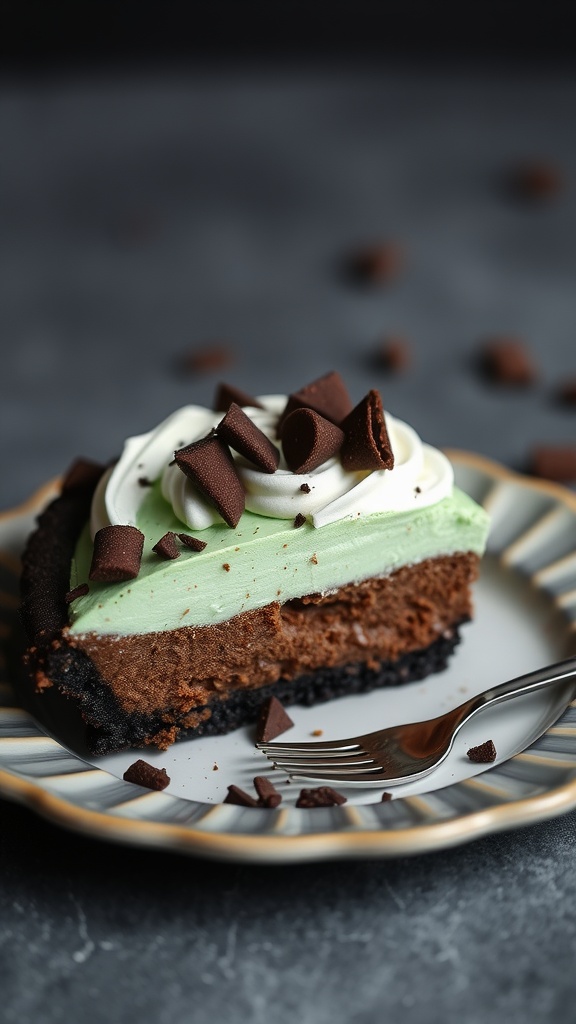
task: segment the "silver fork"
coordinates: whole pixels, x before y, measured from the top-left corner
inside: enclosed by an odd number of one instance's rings
[[[362,787],[379,786],[392,786],[424,777],[433,771],[446,759],[461,728],[481,710],[509,699],[573,679],[576,687],[576,656],[566,660],[513,679],[490,689],[437,718],[422,722],[394,726],[349,739],[320,742],[286,743],[258,743],[257,747],[274,763],[274,767],[285,771],[291,778]]]

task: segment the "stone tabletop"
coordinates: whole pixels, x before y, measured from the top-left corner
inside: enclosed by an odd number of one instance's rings
[[[124,437],[146,430],[182,403],[206,401],[221,377],[255,393],[292,390],[331,368],[342,372],[356,400],[376,383],[390,411],[410,421],[429,442],[479,452],[520,470],[528,466],[533,444],[575,442],[576,412],[556,401],[559,385],[576,372],[576,82],[564,72],[429,70],[401,66],[383,69],[198,71],[132,76],[75,75],[0,86],[0,321],[2,348],[0,383],[1,507],[12,507],[81,454],[104,460],[117,453]],[[215,864],[164,852],[125,848],[67,833],[4,800],[0,805],[0,1019],[11,1022],[255,1021],[370,1024],[379,1019],[437,1024],[574,1020],[576,915],[575,814],[419,858],[261,868]],[[479,346],[494,335],[522,338],[538,369],[536,382],[527,389],[496,388],[478,373]],[[398,274],[383,286],[362,285],[343,274],[344,260],[356,246],[393,242],[403,256]],[[548,200],[520,201],[504,188],[507,172],[523,160],[541,160],[561,173],[562,187]],[[411,347],[411,366],[393,375],[373,366],[379,341],[401,335]],[[191,370],[185,355],[227,350],[228,364]]]

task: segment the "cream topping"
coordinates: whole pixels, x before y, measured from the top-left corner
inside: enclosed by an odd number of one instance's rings
[[[293,519],[298,512],[307,515],[316,528],[338,520],[387,511],[409,511],[439,502],[451,493],[453,482],[452,466],[441,452],[423,443],[411,427],[387,414],[386,419],[395,462],[394,469],[369,472],[351,472],[344,470],[338,458],[331,459],[310,473],[300,475],[289,472],[283,457],[275,474],[264,473],[234,453],[237,469],[246,492],[246,507],[249,511],[268,518]],[[94,495],[91,519],[92,536],[105,525],[135,525],[147,489],[142,480],[154,481],[160,477],[162,493],[179,520],[193,531],[201,531],[222,520],[216,510],[173,462],[174,451],[203,437],[221,420],[222,414],[192,405],[179,409],[153,430],[127,440],[120,461],[102,479]],[[244,411],[276,445],[276,423],[286,401],[285,396],[264,396],[258,399],[265,408],[246,407]]]

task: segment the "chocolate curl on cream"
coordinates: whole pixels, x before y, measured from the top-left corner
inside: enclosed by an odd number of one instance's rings
[[[228,448],[214,431],[209,435],[175,452],[175,460],[177,465],[216,509],[223,519],[231,528],[235,528],[243,513],[245,505],[245,496],[244,489],[235,468],[233,459]]]
[[[258,408],[263,408],[262,404],[253,396],[231,385],[221,382],[217,388],[213,404],[213,410],[219,412],[227,412],[233,402],[242,407],[246,406]]]
[[[280,456],[279,451],[273,443],[252,421],[243,411],[237,403],[233,402],[230,406],[225,416],[216,428],[217,435],[233,449],[264,472],[270,474],[275,472],[278,467]]]
[[[302,474],[310,472],[338,453],[346,436],[341,429],[311,409],[301,408],[290,413],[284,424],[282,435],[283,452],[289,468],[295,473]]]
[[[176,541],[176,533],[169,531],[153,546],[152,550],[160,557],[165,560],[173,560],[179,557],[180,553]]]
[[[139,572],[144,540],[144,535],[136,527],[128,525],[111,525],[98,530],[94,538],[94,546],[91,566],[89,574],[89,579],[94,581],[108,583],[120,582],[136,578]]]
[[[332,371],[307,385],[289,396],[287,403],[278,423],[278,433],[281,437],[284,423],[290,413],[297,409],[304,408],[310,408],[332,423],[339,425],[352,409],[352,402],[343,380],[337,372]]]
[[[345,436],[340,453],[343,469],[350,471],[393,469],[394,458],[389,439],[380,394],[375,390],[371,390],[368,394],[352,411],[346,418],[342,426]]]

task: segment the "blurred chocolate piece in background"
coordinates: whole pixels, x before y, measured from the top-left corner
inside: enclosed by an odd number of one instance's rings
[[[502,335],[486,339],[482,345],[480,353],[480,367],[486,377],[491,381],[497,384],[523,387],[532,385],[537,380],[538,374],[537,368],[525,343],[520,338]]]

